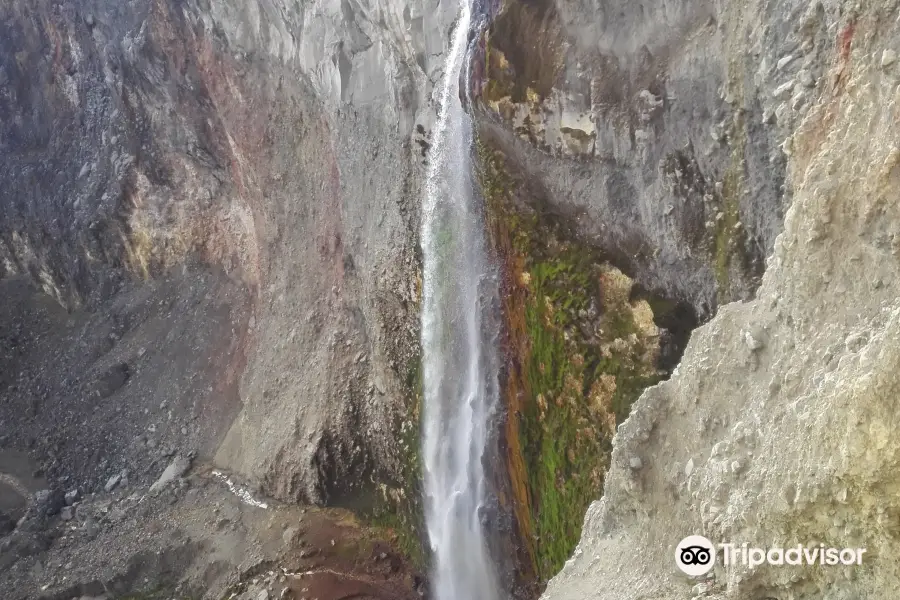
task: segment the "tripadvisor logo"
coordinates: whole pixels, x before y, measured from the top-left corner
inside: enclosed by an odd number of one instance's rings
[[[718,555],[722,556],[722,564],[726,566],[743,565],[753,568],[765,564],[773,566],[782,566],[819,565],[823,566],[852,565],[861,565],[863,556],[866,552],[865,548],[839,548],[827,547],[823,544],[808,547],[800,544],[786,548],[782,547],[758,548],[746,543],[740,545],[732,543],[713,544],[710,540],[702,536],[692,535],[681,540],[675,551],[676,564],[681,571],[691,576],[699,576],[708,573],[714,566]]]
[[[676,563],[680,570],[691,576],[697,576],[704,575],[712,569],[715,563],[716,555],[716,549],[712,542],[703,536],[692,535],[683,539],[678,545],[675,552]]]

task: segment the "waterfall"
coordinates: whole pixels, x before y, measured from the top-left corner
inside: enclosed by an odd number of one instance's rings
[[[488,259],[482,203],[474,185],[472,163],[473,125],[460,100],[460,79],[469,87],[469,35],[475,28],[471,0],[463,0],[438,91],[439,111],[432,141],[423,202],[421,240],[424,257],[422,332],[424,388],[423,432],[424,487],[426,524],[433,560],[432,584],[434,600],[500,600],[497,578],[486,543],[484,520],[486,493],[483,459],[498,395],[496,341],[497,321],[494,316],[497,294],[497,279]]]

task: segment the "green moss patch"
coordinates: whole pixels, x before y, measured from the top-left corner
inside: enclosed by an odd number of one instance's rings
[[[574,248],[568,248],[557,256],[536,258],[530,265],[530,296],[525,308],[525,325],[531,342],[524,369],[532,401],[527,404],[521,424],[535,524],[538,571],[542,579],[547,579],[558,571],[574,550],[587,506],[601,495],[603,476],[607,468],[615,424],[625,419],[631,406],[645,387],[659,381],[652,363],[645,363],[646,343],[640,339],[632,316],[626,308],[611,306],[602,314],[596,336],[586,335],[582,329],[588,319],[582,315],[599,299],[600,275],[586,254]]]
[[[662,378],[655,365],[659,343],[648,302],[630,300],[631,280],[609,264],[595,250],[576,241],[548,217],[515,200],[520,189],[511,178],[500,155],[481,144],[481,177],[493,241],[505,264],[504,315],[508,331],[521,333],[510,345],[511,377],[524,398],[510,413],[510,419],[517,419],[515,430],[524,460],[527,497],[519,500],[529,507],[530,521],[519,529],[530,532],[536,573],[543,582],[559,571],[579,540],[584,514],[590,502],[600,497],[616,424],[622,421],[643,389]]]

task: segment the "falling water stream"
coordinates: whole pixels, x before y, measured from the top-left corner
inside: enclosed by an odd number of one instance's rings
[[[433,136],[424,194],[421,244],[424,256],[424,277],[422,331],[424,384],[423,447],[426,526],[433,558],[432,586],[434,600],[499,600],[500,596],[495,570],[488,551],[484,523],[486,492],[483,458],[489,438],[489,428],[497,402],[496,318],[492,315],[497,296],[497,280],[488,258],[481,199],[474,186],[472,163],[473,141],[472,123],[460,99],[460,89],[468,90],[470,55],[469,34],[478,28],[470,0],[463,0],[438,89],[439,113]]]

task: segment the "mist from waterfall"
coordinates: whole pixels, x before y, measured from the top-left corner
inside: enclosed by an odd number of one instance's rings
[[[498,396],[496,340],[497,323],[494,316],[497,294],[497,280],[488,258],[482,202],[475,190],[472,165],[473,125],[460,100],[460,79],[468,85],[469,37],[473,27],[473,8],[469,0],[463,0],[438,89],[439,113],[433,135],[423,201],[421,240],[424,256],[424,279],[422,321],[423,372],[424,378],[423,449],[426,524],[433,560],[432,584],[434,600],[499,600],[500,595],[496,573],[487,547],[484,523],[486,492],[483,460]]]

